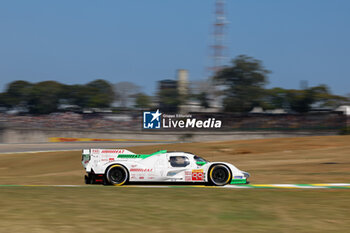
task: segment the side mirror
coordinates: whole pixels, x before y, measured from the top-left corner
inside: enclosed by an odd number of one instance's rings
[[[200,166],[202,166],[206,164],[206,162],[202,161],[196,161],[196,164]]]

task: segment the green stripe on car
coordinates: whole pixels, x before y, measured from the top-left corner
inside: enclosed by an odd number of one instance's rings
[[[151,154],[119,154],[117,158],[127,158],[129,159],[136,158],[134,159],[139,158],[144,159],[150,157],[154,155],[160,154],[167,153],[167,150],[162,150],[155,152]]]
[[[230,183],[231,184],[243,184],[247,183],[246,179],[232,179]]]

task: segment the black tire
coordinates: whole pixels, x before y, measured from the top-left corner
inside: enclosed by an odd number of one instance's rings
[[[232,178],[232,174],[230,170],[227,166],[219,164],[217,165],[212,166],[209,173],[209,182],[214,185],[219,186],[223,186],[230,183]]]
[[[89,178],[86,174],[84,177],[84,180],[85,184],[90,184]]]
[[[103,185],[105,185],[105,186],[110,184],[108,182],[106,176],[104,176],[103,179]]]
[[[85,184],[94,184],[94,177],[92,173],[88,173],[87,177],[85,174],[84,181],[85,179]]]
[[[128,179],[128,172],[126,168],[121,165],[111,165],[113,166],[109,167],[106,173],[106,177],[108,182],[113,185],[122,185],[126,183]]]

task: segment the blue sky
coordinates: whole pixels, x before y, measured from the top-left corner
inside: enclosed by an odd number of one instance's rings
[[[16,80],[27,80],[33,82],[48,80],[56,80],[66,84],[85,83],[101,77],[113,83],[121,81],[131,81],[141,86],[144,92],[152,94],[156,87],[156,81],[167,78],[174,78],[176,69],[189,69],[190,80],[199,80],[207,77],[206,67],[210,66],[209,53],[210,33],[213,20],[214,0],[208,0],[105,0],[101,1],[91,0],[58,1],[36,0],[0,0],[0,90],[4,90],[7,83]],[[301,80],[307,80],[310,86],[321,84],[328,84],[335,94],[350,94],[350,71],[349,67],[350,57],[350,1],[346,0],[227,0],[228,20],[228,39],[229,53],[232,58],[240,54],[247,54],[263,61],[266,68],[272,71],[269,77],[269,87],[299,88]]]

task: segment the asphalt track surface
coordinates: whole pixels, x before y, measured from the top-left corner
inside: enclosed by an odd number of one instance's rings
[[[234,189],[350,189],[350,183],[326,183],[324,184],[261,184],[241,185],[237,185],[215,186],[193,185],[132,185],[116,186],[80,185],[0,185],[0,189],[3,187],[56,187],[60,188],[75,187],[82,187],[86,188],[97,187],[103,188],[107,187],[114,188],[199,188]]]
[[[173,142],[152,141],[150,142],[78,142],[42,143],[34,144],[36,143],[28,144],[0,144],[0,154],[22,153],[23,152],[27,153],[29,152],[33,152],[65,151],[69,151],[86,149],[91,148],[107,149],[112,148],[122,148],[147,145],[164,144],[172,143]]]

